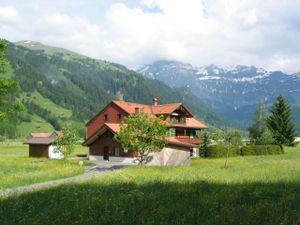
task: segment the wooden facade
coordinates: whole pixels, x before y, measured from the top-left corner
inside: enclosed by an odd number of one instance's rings
[[[114,134],[110,131],[106,131],[103,135],[99,136],[94,142],[94,143],[90,145],[89,149],[89,153],[90,155],[99,156],[103,156],[103,159],[107,160],[111,157],[134,157],[134,153],[126,151],[122,147],[117,141],[113,139]]]
[[[106,123],[116,123],[116,124],[120,123],[123,119],[124,117],[128,115],[125,111],[118,107],[114,104],[111,103],[105,107],[102,111],[87,124],[87,138],[94,134],[96,131]]]
[[[114,134],[118,132],[120,122],[126,117],[141,111],[158,116],[163,116],[164,120],[168,122],[170,126],[170,138],[169,145],[176,146],[180,149],[184,148],[188,151],[196,147],[200,143],[200,139],[196,135],[196,131],[207,128],[204,124],[196,120],[188,109],[180,103],[159,105],[157,99],[155,100],[153,105],[145,105],[120,101],[113,101],[110,103],[86,124],[87,129],[86,140],[82,145],[89,146],[89,156],[101,156],[103,160],[109,160],[110,157],[118,157],[131,158],[135,156],[133,153],[128,152],[122,148],[122,146],[113,138]]]
[[[48,158],[49,152],[49,145],[43,145],[39,144],[35,145],[31,144],[29,146],[29,157],[41,157]]]

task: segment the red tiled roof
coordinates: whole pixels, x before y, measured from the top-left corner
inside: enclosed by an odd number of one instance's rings
[[[202,123],[194,118],[186,118],[186,126],[191,127],[203,128],[207,128],[207,126]]]
[[[179,103],[174,103],[170,104],[164,104],[155,106],[151,106],[153,111],[153,114],[170,114],[180,107],[183,104]]]
[[[46,138],[51,136],[52,134],[52,132],[47,132],[49,133],[30,133],[30,136],[34,138]]]
[[[135,114],[135,109],[138,108],[142,111],[146,113],[148,113],[152,114],[151,107],[148,105],[141,104],[128,102],[122,101],[113,101],[113,103],[114,103],[125,111],[130,114]]]
[[[135,103],[120,101],[113,101],[113,103],[114,103],[125,111],[130,114],[134,114],[135,113],[135,109],[138,108],[142,111],[146,113],[158,115],[161,114],[170,114],[180,107],[183,104],[181,103],[162,104],[160,105],[155,106],[153,105],[147,105]]]
[[[114,123],[107,123],[103,124],[105,125],[109,128],[115,133],[119,132],[120,130],[120,124]]]
[[[186,122],[183,124],[177,123],[179,124],[174,123],[176,124],[171,124],[172,127],[179,127],[194,128],[205,129],[208,127],[202,123],[194,118],[186,118]]]

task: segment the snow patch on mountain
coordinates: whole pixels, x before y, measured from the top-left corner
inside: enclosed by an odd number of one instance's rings
[[[201,76],[203,77],[199,77],[198,80],[218,80],[222,79],[222,77],[214,76]]]

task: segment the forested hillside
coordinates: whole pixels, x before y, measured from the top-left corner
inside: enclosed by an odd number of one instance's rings
[[[7,69],[6,76],[13,77],[19,81],[20,85],[19,97],[23,102],[26,107],[26,111],[13,116],[0,126],[0,135],[15,137],[24,137],[30,132],[39,131],[41,132],[53,129],[60,129],[65,123],[69,122],[74,124],[81,130],[82,136],[84,133],[84,123],[94,115],[109,102],[114,99],[150,104],[154,96],[159,98],[160,103],[183,102],[197,116],[204,121],[218,127],[223,127],[227,125],[222,119],[211,110],[198,98],[189,91],[183,88],[171,88],[159,81],[146,78],[120,65],[100,60],[92,59],[64,49],[44,45],[40,43],[29,41],[23,41],[14,44],[10,43],[7,51],[7,55],[12,67]]]

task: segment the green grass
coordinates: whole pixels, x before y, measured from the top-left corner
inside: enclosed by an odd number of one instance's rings
[[[72,111],[68,109],[62,107],[54,103],[50,100],[46,98],[43,97],[39,92],[35,91],[33,92],[31,92],[29,97],[24,95],[21,98],[34,102],[42,108],[49,110],[50,110],[53,115],[60,118],[61,117],[68,118],[72,116]]]
[[[224,159],[195,159],[190,167],[148,167],[144,168],[130,167],[120,171],[113,172],[102,177],[83,182],[79,182],[48,189],[41,191],[19,195],[2,199],[0,203],[0,216],[2,224],[71,224],[82,224],[86,225],[107,224],[238,224],[268,224],[272,225],[279,224],[300,224],[300,147],[286,149],[285,155],[237,157],[230,158],[228,168],[224,168]]]
[[[66,124],[65,120],[66,120],[73,126],[77,129],[83,129],[81,128],[85,125],[81,122],[75,121],[71,119],[70,119],[72,115],[72,111],[56,104],[50,100],[46,98],[43,97],[39,92],[35,91],[36,92],[31,92],[29,96],[25,93],[24,92],[20,98],[21,99],[25,99],[31,101],[32,101],[41,107],[41,108],[49,110],[54,117],[58,118],[62,126]],[[35,114],[30,114],[31,121],[29,122],[23,122],[19,125],[17,129],[20,135],[20,137],[26,138],[29,134],[30,133],[41,132],[52,132],[55,130],[51,124],[44,119],[39,116]]]
[[[31,120],[31,122],[23,122],[19,125],[18,126],[18,130],[20,133],[20,137],[29,137],[27,136],[31,133],[40,132],[51,132],[55,130],[51,124],[50,124],[42,118],[35,114],[30,116]]]
[[[1,143],[0,148],[0,189],[9,188],[31,184],[46,181],[69,177],[84,173],[84,168],[79,166],[78,161],[74,160],[54,160],[31,158],[28,157],[28,145],[23,145],[19,142],[13,143]],[[82,153],[84,152],[84,148],[78,147],[76,151]]]

